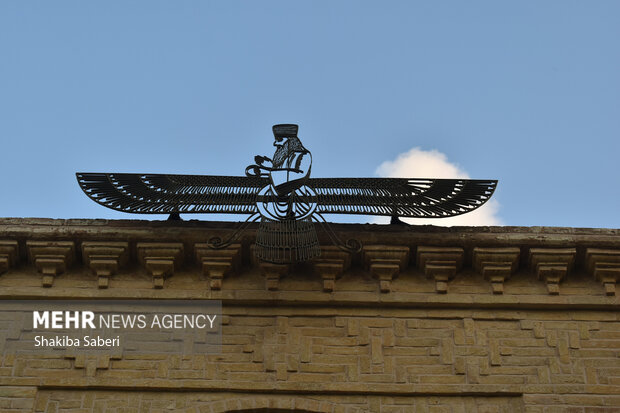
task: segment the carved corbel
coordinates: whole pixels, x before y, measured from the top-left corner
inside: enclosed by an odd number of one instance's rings
[[[181,265],[183,258],[183,243],[138,243],[137,246],[138,257],[140,262],[151,275],[153,279],[153,287],[157,289],[163,288],[164,283],[164,279],[172,275],[175,269]]]
[[[440,247],[420,246],[417,250],[417,264],[419,269],[423,271],[428,278],[435,279],[436,293],[447,293],[448,282],[455,277],[457,272],[462,268],[464,252],[463,248],[457,247]]]
[[[279,281],[282,276],[286,275],[289,271],[289,264],[278,264],[265,262],[261,262],[259,266],[261,274],[265,277],[266,281],[266,286],[268,290],[273,291],[278,290],[279,286]]]
[[[402,271],[406,268],[409,260],[409,248],[404,246],[380,245],[368,245],[363,247],[362,254],[362,258],[365,266],[380,283],[380,292],[386,293],[391,291],[391,283],[398,275]]]
[[[197,261],[201,264],[203,273],[209,280],[209,286],[211,290],[221,290],[223,278],[229,273],[236,270],[240,267],[241,259],[241,244],[232,244],[226,248],[218,249],[210,248],[208,244],[204,243],[197,243],[195,247]]]
[[[589,273],[591,273],[596,279],[604,284],[606,295],[616,295],[616,284],[620,279],[620,250],[602,249],[588,248],[586,251],[586,265]]]
[[[501,248],[482,248],[476,247],[473,251],[473,262],[475,271],[481,274],[487,280],[491,282],[493,294],[503,294],[504,290],[504,283],[517,270],[519,259],[520,249],[515,247]]]
[[[35,266],[38,272],[42,274],[42,287],[52,287],[55,277],[65,272],[74,260],[75,252],[74,242],[70,241],[29,241],[25,244],[27,245],[29,259]]]
[[[15,266],[17,262],[19,254],[18,253],[18,245],[17,241],[0,240],[0,274],[7,272],[10,268]]]
[[[321,276],[323,284],[323,292],[331,292],[334,290],[335,280],[341,276],[351,265],[351,253],[343,251],[339,248],[334,246],[328,246],[326,247],[322,247],[320,257],[315,259],[314,264],[315,271]]]
[[[112,275],[116,274],[120,267],[126,265],[128,258],[128,242],[84,242],[82,245],[82,255],[84,261],[97,277],[98,281],[98,288],[108,288],[109,280]]]
[[[576,249],[572,248],[559,248],[555,249],[549,248],[531,248],[529,256],[530,267],[536,272],[539,279],[545,281],[547,285],[548,293],[552,295],[559,295],[559,284],[561,281],[573,267],[576,253]]]

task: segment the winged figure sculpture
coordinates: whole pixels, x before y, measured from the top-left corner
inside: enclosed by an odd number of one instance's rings
[[[325,223],[324,214],[350,214],[424,218],[443,218],[467,213],[483,205],[492,195],[497,185],[497,180],[396,178],[311,178],[312,154],[302,144],[297,135],[298,126],[291,124],[273,125],[275,151],[272,157],[256,156],[253,163],[246,168],[244,176],[179,175],[123,173],[75,173],[83,191],[95,202],[121,212],[149,214],[217,213],[250,215],[246,222],[260,221],[255,250],[257,257],[269,262],[288,262],[308,260],[321,254],[313,222]],[[231,241],[213,240],[212,245],[216,248],[229,245]],[[340,243],[345,249],[355,247]]]

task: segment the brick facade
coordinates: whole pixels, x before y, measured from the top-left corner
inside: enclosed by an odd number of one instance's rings
[[[324,254],[313,263],[285,266],[261,263],[251,258],[254,228],[228,250],[214,252],[203,245],[211,236],[227,236],[235,225],[225,223],[80,220],[0,219],[0,299],[138,298],[177,299],[215,299],[223,301],[223,347],[220,355],[194,355],[22,356],[4,355],[0,367],[0,411],[49,412],[201,412],[298,411],[319,413],[474,412],[620,412],[620,300],[615,290],[620,271],[620,230],[562,228],[452,228],[361,225],[334,225],[341,239],[358,238],[365,247],[352,256],[332,247],[319,231]]]

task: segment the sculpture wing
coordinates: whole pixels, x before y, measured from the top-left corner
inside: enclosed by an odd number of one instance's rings
[[[458,215],[474,210],[484,204],[492,195],[497,185],[497,180],[434,179],[380,178],[314,178],[309,180],[307,185],[317,193],[317,212],[323,213],[354,214],[425,218],[441,218]]]
[[[95,202],[117,211],[148,214],[165,213],[219,213],[252,214],[257,212],[256,204],[256,196],[260,189],[269,184],[268,179],[257,177],[145,174],[121,173],[75,173],[81,189]]]

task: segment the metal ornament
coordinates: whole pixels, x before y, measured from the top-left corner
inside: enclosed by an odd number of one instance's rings
[[[213,213],[246,214],[250,216],[226,242],[216,238],[209,240],[212,248],[222,248],[234,242],[249,224],[260,220],[256,240],[255,255],[265,261],[279,263],[306,261],[321,255],[314,222],[319,222],[332,241],[345,250],[354,251],[361,249],[361,244],[356,240],[340,241],[324,219],[323,214],[349,214],[391,216],[394,223],[399,218],[443,218],[467,213],[483,205],[492,195],[497,185],[497,180],[392,178],[311,178],[312,156],[310,151],[304,147],[297,135],[298,126],[293,124],[273,125],[275,151],[272,158],[257,155],[245,171],[246,176],[220,176],[108,173],[75,173],[80,187],[95,202],[117,211],[147,214],[169,214],[173,217],[183,213]]]

